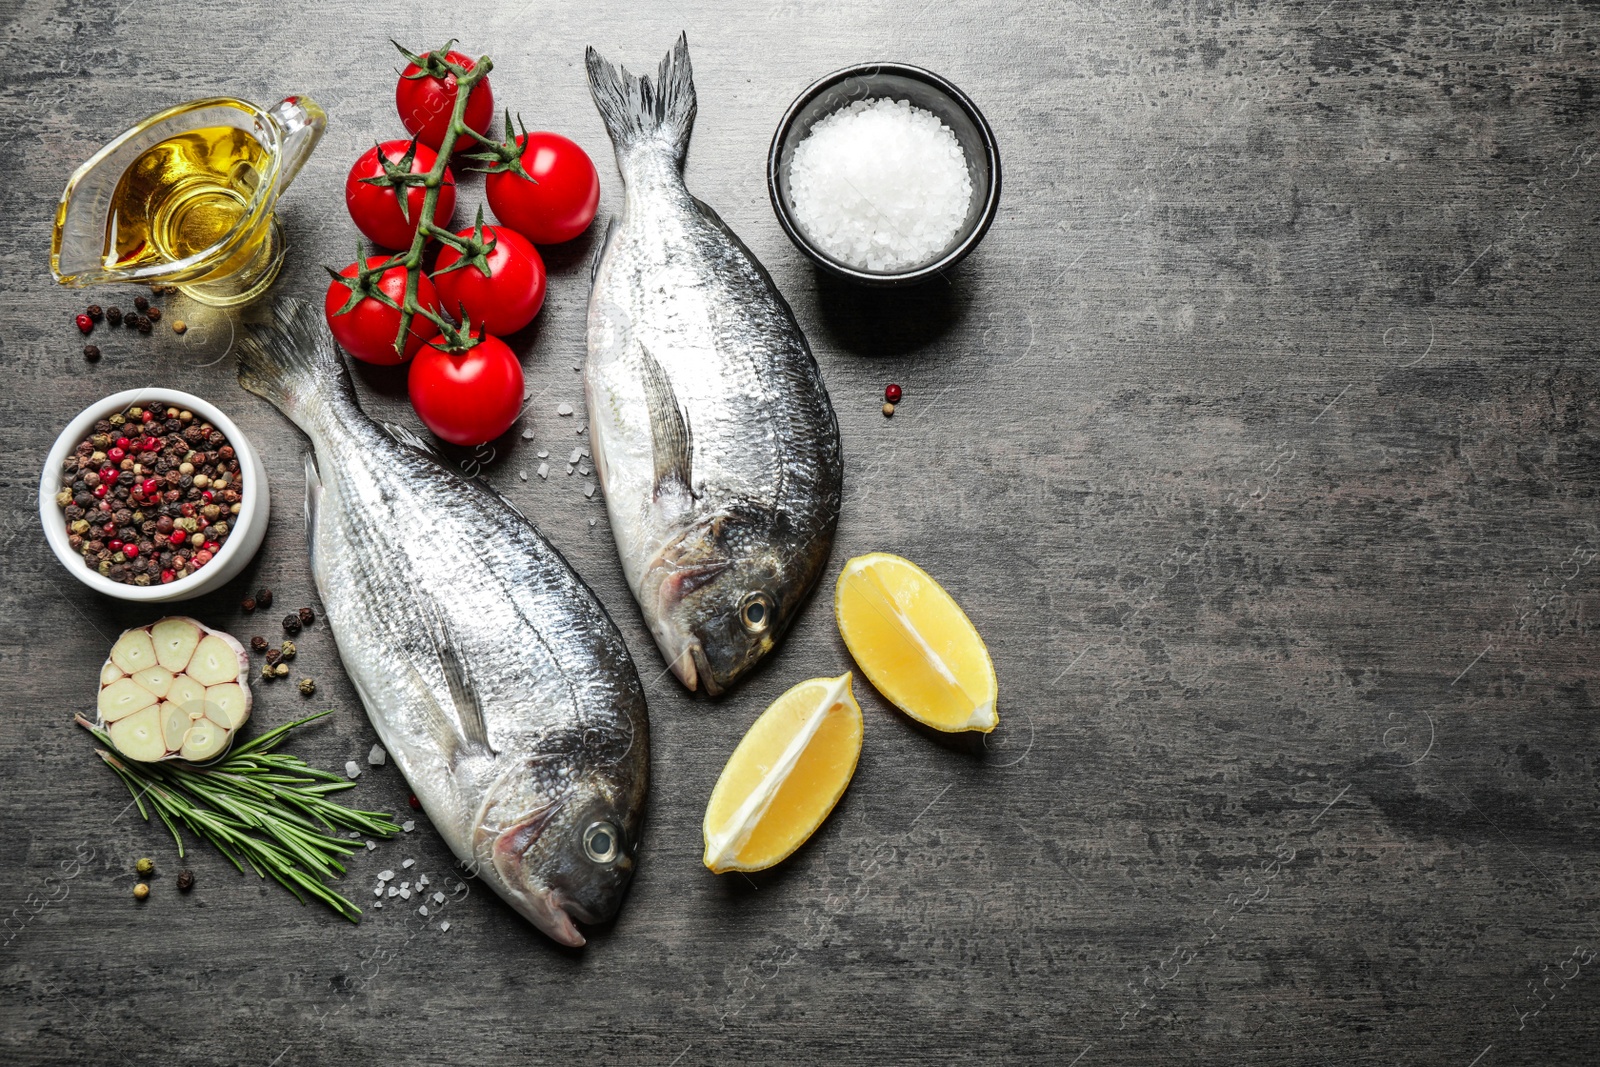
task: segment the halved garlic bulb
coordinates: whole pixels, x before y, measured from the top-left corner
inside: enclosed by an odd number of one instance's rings
[[[248,654],[236,639],[188,617],[167,617],[148,626],[126,630],[115,643],[101,671],[98,702],[99,722],[121,754],[144,763],[176,758],[204,763],[227,751],[234,733],[248,721],[252,705]]]

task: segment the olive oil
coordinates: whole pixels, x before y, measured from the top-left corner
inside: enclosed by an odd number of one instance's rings
[[[135,267],[151,262],[183,260],[214,247],[244,219],[266,168],[267,152],[250,132],[227,125],[194,129],[162,141],[143,152],[123,174],[113,194],[105,252],[106,266]],[[217,265],[220,276],[250,260],[271,232],[265,227],[256,227],[256,236]]]

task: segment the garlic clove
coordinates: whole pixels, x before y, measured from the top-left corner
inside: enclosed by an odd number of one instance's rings
[[[155,666],[137,672],[131,675],[132,680],[158,698],[166,697],[174,678],[173,674],[161,666]]]
[[[108,685],[115,680],[124,676],[124,672],[113,662],[108,659],[102,667],[100,677],[100,684],[103,686]]]
[[[230,735],[229,730],[207,718],[202,718],[191,724],[180,750],[180,755],[184,758],[195,762],[208,760],[218,755],[226,748]]]
[[[201,628],[191,620],[183,617],[169,617],[160,620],[151,626],[150,631],[156,654],[161,666],[174,673],[182,671],[190,660],[202,637]]]
[[[133,629],[124,632],[113,646],[110,655],[111,661],[123,671],[130,674],[146,668],[158,665],[154,647],[149,632],[142,629]]]
[[[177,675],[166,693],[166,700],[197,716],[203,713],[206,696],[206,687],[187,675]]]
[[[182,707],[170,702],[164,702],[159,707],[164,753],[180,750],[191,725],[190,714]]]
[[[205,692],[205,705],[206,715],[230,729],[237,729],[248,719],[251,707],[250,692],[235,681],[208,687]]]
[[[157,698],[130,678],[122,677],[100,690],[97,706],[102,723],[112,723],[156,704]]]
[[[163,740],[158,708],[153,705],[110,724],[107,730],[111,740],[118,751],[132,759],[147,762],[161,759],[166,753],[166,747]]]
[[[185,670],[188,675],[207,687],[237,680],[243,670],[248,670],[248,659],[242,654],[242,647],[235,642],[231,643],[213,632],[200,641]]]

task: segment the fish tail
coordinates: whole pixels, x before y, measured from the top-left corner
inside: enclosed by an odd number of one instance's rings
[[[242,387],[266,399],[303,429],[309,429],[311,410],[336,398],[354,395],[346,369],[336,350],[321,311],[310,303],[287,297],[274,304],[272,322],[252,325],[239,345],[238,378]]]
[[[648,76],[636,76],[615,67],[590,46],[585,53],[590,91],[612,140],[620,167],[627,156],[642,148],[667,155],[680,169],[685,158],[697,108],[686,34],[681,33],[673,49],[661,61],[654,84]]]

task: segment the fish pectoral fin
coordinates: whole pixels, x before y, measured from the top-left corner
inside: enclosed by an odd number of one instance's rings
[[[617,217],[613,215],[608,220],[602,240],[591,264],[591,286],[592,286],[618,226]]]
[[[305,474],[305,524],[306,538],[309,550],[312,575],[319,573],[316,563],[316,537],[317,517],[324,490],[314,452],[308,452],[305,456],[304,464]],[[321,590],[319,582],[319,591],[326,601],[325,591]]]
[[[656,495],[678,488],[692,496],[692,432],[667,374],[655,357],[641,345],[640,351],[650,424],[654,469],[654,491]]]
[[[414,664],[408,665],[424,697],[423,703],[429,733],[438,744],[452,770],[464,751],[492,757],[498,754],[489,742],[485,717],[468,669],[457,644],[447,627],[433,612],[424,609],[429,635],[445,684],[445,696],[451,706],[447,709],[436,688]]]

